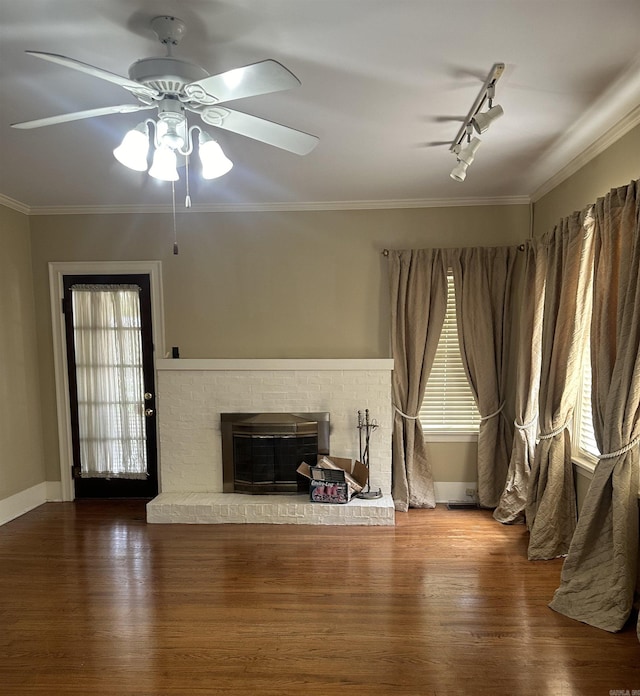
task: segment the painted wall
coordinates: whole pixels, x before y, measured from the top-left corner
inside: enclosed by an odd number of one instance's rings
[[[36,330],[28,217],[0,205],[0,317],[0,501],[46,481],[42,442],[41,414],[39,394],[39,370],[36,339]]]
[[[178,215],[179,256],[172,256],[172,216],[155,214],[63,216],[26,216],[0,207],[0,238],[4,252],[0,260],[0,333],[2,401],[0,405],[0,499],[44,481],[58,481],[59,469],[47,263],[51,261],[160,259],[163,263],[167,346],[179,345],[182,357],[389,357],[388,263],[380,253],[383,248],[516,244],[528,237],[528,211],[526,206],[469,207],[384,210],[207,214],[191,213]],[[541,235],[561,217],[592,202],[613,187],[640,177],[640,125],[534,204],[534,232]],[[430,445],[436,481],[469,481],[476,455],[474,443],[434,443]]]
[[[182,358],[389,358],[389,296],[387,260],[380,252],[385,248],[445,247],[518,244],[527,238],[529,230],[529,206],[483,206],[416,209],[208,214],[191,212],[178,215],[179,256],[172,256],[173,232],[170,214],[42,216],[30,217],[38,332],[48,480],[60,480],[47,265],[48,261],[162,260],[167,346],[179,346]],[[446,481],[468,481],[469,456],[474,457],[475,444],[438,446],[437,476]]]

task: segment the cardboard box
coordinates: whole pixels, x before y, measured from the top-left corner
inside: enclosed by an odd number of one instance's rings
[[[338,471],[329,470],[313,467],[312,472],[313,477],[310,482],[310,502],[346,504],[350,498],[348,485],[344,479],[344,472],[342,472],[342,481],[336,480],[336,476],[327,477],[327,474],[338,474]]]
[[[367,482],[368,476],[368,470],[365,465],[357,461],[347,458],[321,456],[314,467],[304,462],[296,470],[303,476],[310,479],[310,498],[312,502],[330,502],[342,504],[347,502],[363,489]]]

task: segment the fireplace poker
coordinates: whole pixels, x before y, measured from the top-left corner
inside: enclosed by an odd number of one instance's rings
[[[381,489],[371,490],[370,485],[369,452],[370,435],[378,426],[376,422],[370,420],[369,413],[369,409],[365,409],[364,421],[360,410],[358,413],[358,422],[360,455],[360,461],[366,466],[368,473],[366,487],[356,496],[363,499],[376,499],[382,497]],[[363,433],[364,435],[364,450],[363,447]]]

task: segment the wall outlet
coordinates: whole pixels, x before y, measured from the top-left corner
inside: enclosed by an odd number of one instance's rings
[[[465,492],[467,497],[475,498],[476,496],[476,489],[474,488],[466,488],[466,490]]]

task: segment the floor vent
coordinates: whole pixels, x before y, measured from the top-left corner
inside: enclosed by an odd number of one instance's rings
[[[471,510],[478,509],[478,504],[474,502],[460,501],[449,501],[447,504],[447,509],[452,510]]]

